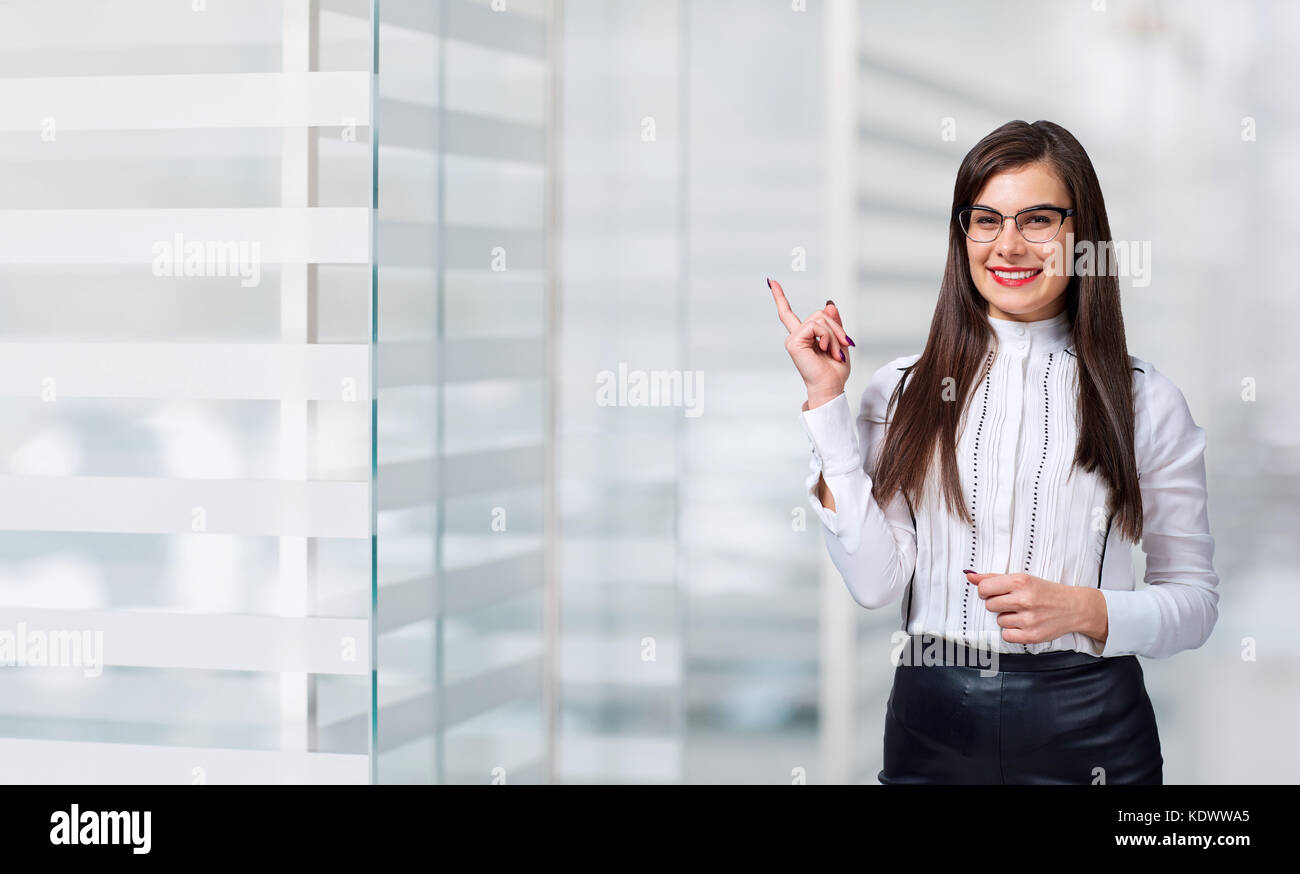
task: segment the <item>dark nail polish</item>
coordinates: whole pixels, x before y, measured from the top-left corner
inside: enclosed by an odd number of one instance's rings
[[[972,573],[976,573],[976,572],[972,570],[967,569],[962,572],[969,574]]]
[[[826,305],[833,305],[833,301],[829,299],[826,301]]]
[[[770,278],[766,278],[768,279],[766,280],[770,290],[772,289],[772,282]]]
[[[847,341],[849,346],[854,346],[856,345],[852,339],[851,337],[850,337],[846,334]]]
[[[840,360],[843,362],[847,361],[846,360],[843,351],[841,350],[839,353]]]

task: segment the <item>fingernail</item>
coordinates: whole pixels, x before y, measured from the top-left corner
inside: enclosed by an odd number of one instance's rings
[[[829,299],[826,301],[826,305],[833,305],[833,301]]]
[[[841,350],[839,353],[840,359],[843,362],[847,361],[846,360],[844,354],[845,353]]]
[[[976,573],[976,571],[968,569],[967,569],[962,572],[969,574],[974,573]]]
[[[850,337],[846,334],[847,341],[849,346],[854,346],[856,345],[852,339],[851,337]]]
[[[770,278],[766,280],[770,290],[772,287],[772,282]]]

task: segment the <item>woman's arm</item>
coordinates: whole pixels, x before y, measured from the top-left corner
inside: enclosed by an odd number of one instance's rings
[[[863,394],[859,415],[854,419],[845,392],[820,405],[811,397],[800,417],[811,444],[810,474],[806,483],[810,504],[823,525],[823,534],[830,555],[856,602],[865,607],[874,609],[895,601],[910,582],[916,563],[917,548],[915,526],[904,496],[896,493],[883,508],[871,493],[877,453],[889,426],[882,422],[888,397],[903,374],[898,368],[915,361],[918,356],[896,359],[875,372]]]
[[[1144,380],[1139,392],[1141,413],[1135,422],[1142,442],[1138,456],[1140,488],[1144,513],[1142,548],[1146,555],[1145,590],[1100,590],[1106,602],[1108,627],[1102,657],[1131,654],[1159,658],[1204,644],[1217,621],[1218,577],[1213,568],[1214,540],[1209,530],[1205,461],[1206,434],[1194,421],[1183,394],[1174,383],[1143,360]]]

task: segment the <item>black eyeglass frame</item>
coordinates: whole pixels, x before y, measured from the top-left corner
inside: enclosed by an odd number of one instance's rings
[[[1064,208],[1052,206],[1036,206],[1023,209],[1010,216],[1006,216],[995,210],[981,206],[965,206],[954,209],[953,218],[966,236],[974,242],[979,243],[990,243],[995,241],[1001,232],[1001,228],[1008,218],[1013,218],[1018,232],[1028,242],[1039,245],[1053,241],[1059,233],[1064,224],[1065,219],[1076,214],[1076,210],[1072,208]],[[1039,212],[1042,211],[1052,211],[1058,213],[1061,217],[1061,221],[1052,237],[1044,241],[1032,241],[1025,236],[1019,220],[1021,215],[1028,212]],[[968,210],[982,210],[999,216],[1001,220],[998,233],[990,240],[979,240],[971,236],[961,221],[960,214]]]

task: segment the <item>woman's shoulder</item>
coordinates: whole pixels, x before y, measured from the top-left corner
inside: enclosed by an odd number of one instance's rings
[[[1172,404],[1180,401],[1185,402],[1182,391],[1172,378],[1149,360],[1129,354],[1132,379],[1132,390],[1136,409],[1157,410],[1165,410]]]
[[[877,419],[881,417],[887,405],[888,400],[908,368],[919,360],[920,353],[896,357],[877,368],[872,374],[863,392],[860,405],[862,415]]]
[[[1139,458],[1139,468],[1143,469],[1145,456],[1171,451],[1174,447],[1198,445],[1203,448],[1205,439],[1204,431],[1196,423],[1185,395],[1175,380],[1150,361],[1130,354],[1135,425],[1135,440]]]
[[[894,358],[875,370],[870,378],[867,391],[872,392],[883,393],[887,396],[904,376],[907,370],[919,360],[921,353],[917,353]]]
[[[875,370],[872,377],[872,382],[890,383],[891,385],[901,379],[905,371],[919,360],[921,353],[916,353],[895,358],[887,362]]]

